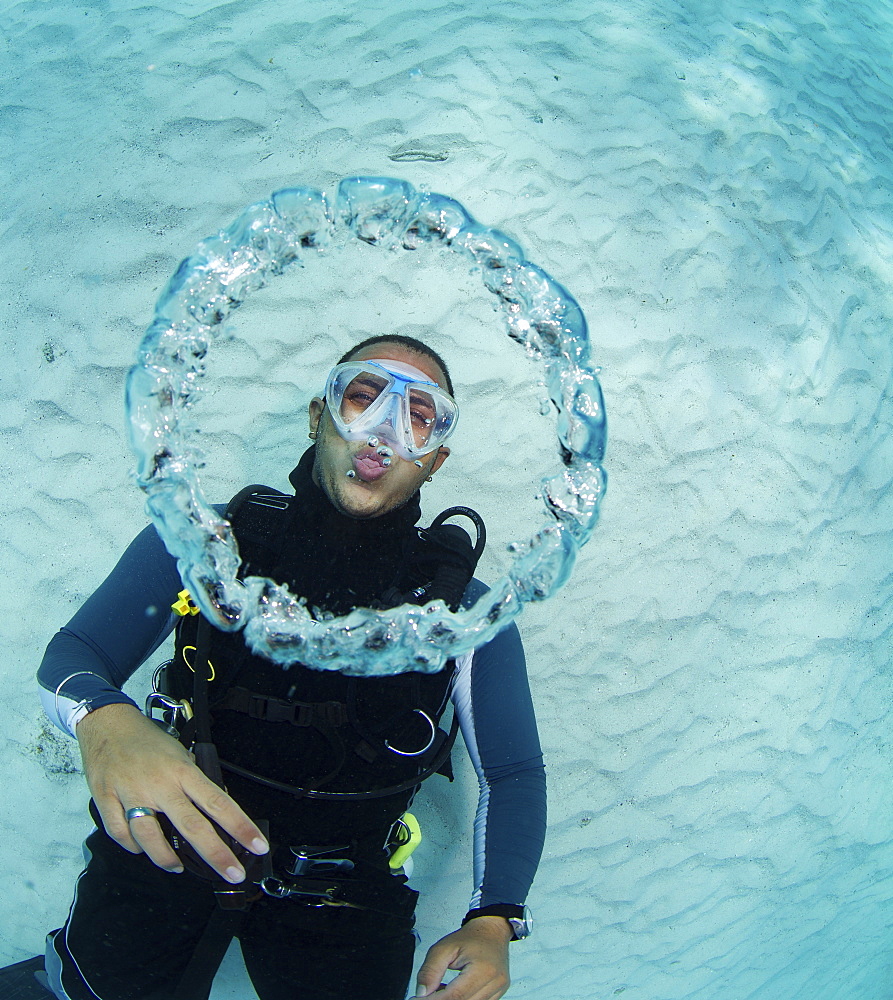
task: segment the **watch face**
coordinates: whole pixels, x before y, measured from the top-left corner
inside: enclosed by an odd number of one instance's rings
[[[523,918],[509,918],[509,922],[512,926],[514,930],[515,938],[519,940],[529,937],[532,932],[532,914],[529,907],[525,906],[523,913]]]

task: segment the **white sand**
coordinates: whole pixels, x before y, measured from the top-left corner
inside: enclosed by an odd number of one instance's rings
[[[46,732],[32,678],[47,640],[94,587],[144,520],[123,430],[122,382],[157,295],[180,258],[250,203],[295,182],[324,187],[356,172],[400,176],[457,198],[483,222],[504,228],[578,297],[588,315],[612,423],[603,521],[564,592],[521,618],[551,780],[550,838],[531,900],[538,922],[534,939],[513,949],[514,997],[645,1000],[877,1000],[890,994],[889,902],[893,888],[890,711],[891,362],[893,19],[889,5],[582,2],[296,4],[269,0],[167,4],[0,2],[0,144],[2,193],[0,467],[7,504],[2,529],[4,727],[0,957],[11,962],[40,950],[44,932],[64,920],[88,822],[71,744]],[[501,571],[504,545],[538,525],[537,478],[555,465],[550,422],[536,413],[538,372],[500,331],[489,302],[464,272],[354,246],[260,293],[236,319],[239,337],[213,357],[203,418],[210,437],[206,492],[219,501],[250,480],[280,486],[306,441],[302,411],[333,356],[356,337],[384,329],[436,327],[435,344],[454,364],[467,414],[455,453],[425,503],[428,517],[450,501],[477,504],[490,522],[489,577]],[[474,796],[467,768],[451,790],[432,780],[422,811],[426,841],[416,856],[424,945],[456,926],[470,892],[469,811]],[[232,955],[214,998],[252,996]],[[517,437],[492,420],[507,411],[524,415]],[[447,157],[437,162],[388,159],[413,150]]]

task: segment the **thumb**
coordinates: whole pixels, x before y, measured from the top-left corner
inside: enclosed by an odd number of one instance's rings
[[[427,997],[445,988],[446,984],[440,982],[440,974],[434,974],[433,970],[428,971],[423,967],[419,970],[415,992],[415,996],[412,1000]]]
[[[418,972],[415,995],[417,999],[427,997],[446,987],[441,981],[441,976],[445,970],[445,963],[438,963],[435,956],[430,952]]]
[[[417,983],[415,997],[410,1000],[420,1000],[446,988],[446,983],[439,983],[436,987],[432,984],[427,986],[420,981]]]
[[[455,932],[431,946],[417,974],[416,997],[421,998],[427,997],[437,992],[447,988],[447,984],[441,981],[448,969],[454,969],[458,967],[455,963],[460,957],[461,947],[455,942]]]

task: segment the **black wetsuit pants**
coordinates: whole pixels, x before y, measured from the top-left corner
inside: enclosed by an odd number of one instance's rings
[[[161,871],[144,855],[131,855],[99,829],[86,838],[88,863],[77,884],[74,902],[66,925],[48,941],[47,976],[59,996],[73,1000],[171,1000],[218,905],[208,884],[187,872],[179,875]],[[245,914],[236,930],[249,976],[260,1000],[404,1000],[411,972],[415,942],[413,918],[348,907],[309,906],[295,900],[262,896]],[[416,895],[399,880],[385,871],[377,873],[386,893],[394,891],[396,908],[406,912],[406,894]],[[206,1000],[215,968],[209,968],[206,982],[188,1000]]]

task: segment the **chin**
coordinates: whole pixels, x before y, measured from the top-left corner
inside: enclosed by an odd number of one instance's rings
[[[367,519],[386,512],[389,508],[385,499],[374,495],[357,486],[351,481],[344,485],[338,484],[336,488],[324,490],[330,501],[342,514],[357,519]]]
[[[415,491],[393,493],[389,492],[369,491],[357,486],[340,491],[335,506],[344,514],[358,520],[372,519],[387,514],[404,506],[414,495]]]
[[[383,508],[379,505],[354,505],[342,502],[338,507],[341,513],[356,520],[364,520],[373,518],[386,512],[388,508]]]

